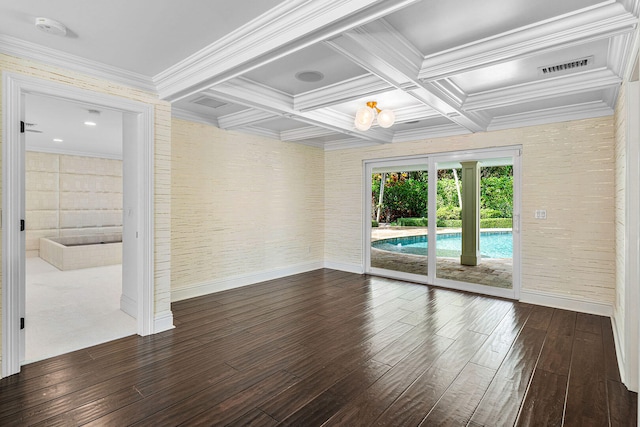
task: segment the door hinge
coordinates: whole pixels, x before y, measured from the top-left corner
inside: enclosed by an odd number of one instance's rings
[[[25,221],[26,220],[22,219],[20,221],[20,231],[24,231],[25,229]]]
[[[20,133],[25,133],[25,123],[26,122],[22,121],[20,123]]]
[[[20,319],[20,330],[24,329],[25,327],[25,319],[26,318],[22,317]]]

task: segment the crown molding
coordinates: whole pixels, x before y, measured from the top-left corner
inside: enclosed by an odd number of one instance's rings
[[[77,72],[124,85],[133,88],[156,94],[156,88],[151,78],[140,74],[115,67],[67,53],[22,40],[9,36],[0,34],[0,53],[31,60]]]
[[[280,133],[272,130],[252,126],[248,126],[243,128],[236,130],[267,138],[276,140],[280,140]]]
[[[461,135],[470,134],[471,132],[467,129],[457,124],[453,123],[451,124],[446,124],[442,125],[399,131],[394,134],[393,141],[394,143],[399,142],[404,142],[435,138]]]
[[[250,109],[218,117],[219,128],[226,129],[240,128],[256,124],[279,117],[278,115],[264,111],[252,109]]]
[[[637,18],[626,10],[621,4],[613,2],[604,2],[589,8],[582,9],[562,16],[537,23],[425,57],[418,77],[424,81],[437,80],[463,72],[548,50],[580,44],[633,31],[637,24]]]
[[[637,29],[636,31],[612,37],[609,44],[609,49],[607,61],[608,67],[617,75],[623,77],[628,67],[628,62],[635,55],[632,55],[632,50],[635,46],[637,53],[637,46],[635,41],[637,33]]]
[[[173,101],[181,99],[195,92],[227,81],[258,67],[319,42],[382,17],[416,2],[416,0],[290,0],[282,3],[243,26],[157,75],[153,79],[157,86],[162,99]]]
[[[420,104],[412,106],[395,109],[393,110],[396,116],[395,123],[403,123],[412,121],[417,120],[421,120],[442,117],[442,115],[428,106]]]
[[[189,121],[208,125],[212,125],[218,127],[218,122],[215,117],[209,116],[184,109],[173,107],[171,109],[171,114],[172,118],[174,118]]]
[[[357,99],[365,96],[372,95],[392,90],[393,86],[374,75],[370,74],[363,76],[359,76],[321,88],[299,94],[294,97],[294,109],[300,111],[307,111],[327,107]]]
[[[622,4],[624,8],[635,16],[639,16],[640,14],[640,1],[638,0],[616,0],[619,2],[618,3]]]
[[[336,133],[327,129],[320,128],[313,126],[306,127],[283,131],[279,134],[282,140],[291,142],[333,135]]]
[[[497,117],[493,119],[488,129],[490,131],[553,123],[560,122],[600,117],[614,115],[614,110],[604,102],[599,101],[585,103],[568,106],[564,106],[529,112]]]
[[[509,106],[535,100],[558,97],[576,93],[602,89],[622,84],[622,79],[610,70],[601,68],[570,75],[556,77],[547,80],[537,81],[479,93],[468,96],[463,108],[470,111]]]
[[[349,138],[351,139],[346,139],[327,142],[323,143],[324,151],[331,151],[357,148],[368,147],[376,146],[377,144],[359,139],[360,138]]]

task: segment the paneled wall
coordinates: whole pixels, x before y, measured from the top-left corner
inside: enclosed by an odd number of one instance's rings
[[[218,129],[212,126],[174,119],[172,123],[172,294],[178,299],[257,281],[277,275],[291,274],[295,272],[322,267],[324,220],[324,152],[317,148]]]
[[[325,152],[325,261],[332,265],[361,269],[363,258],[362,237],[363,227],[363,160],[522,144],[522,290],[542,296],[552,295],[590,302],[612,305],[615,298],[615,184],[614,122],[612,117],[599,118],[403,143],[396,143],[364,148]],[[535,209],[547,209],[547,220],[534,220]]]
[[[122,232],[122,195],[123,189],[121,160],[75,156],[28,151],[25,158],[26,188],[25,206],[26,210],[26,244],[27,256],[38,256],[40,237],[51,237]]]

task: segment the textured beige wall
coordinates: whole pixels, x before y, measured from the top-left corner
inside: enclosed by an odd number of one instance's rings
[[[174,119],[172,126],[172,284],[172,290],[178,291],[240,275],[255,274],[315,262],[322,262],[323,256],[324,192],[323,151],[316,148],[223,130],[212,126]]]
[[[626,103],[626,84],[622,84],[620,90],[614,117],[615,135],[615,245],[616,279],[616,287],[615,300],[613,308],[613,316],[620,348],[624,348],[625,310],[625,231],[626,195],[626,118],[627,114]]]
[[[157,96],[143,91],[75,72],[8,55],[0,54],[0,72],[8,72],[17,73],[52,82],[69,85],[94,92],[116,96],[150,104],[154,106],[154,230],[154,258],[155,306],[156,316],[162,316],[170,312],[170,283],[171,257],[170,228],[171,206],[171,140],[171,108],[168,102],[160,101]]]
[[[56,154],[27,151],[25,158],[26,251],[28,256],[38,256],[39,248],[39,238],[44,237],[113,233],[122,231],[122,205],[123,189],[121,160]]]
[[[521,144],[523,148],[522,167],[522,290],[549,292],[612,305],[615,297],[614,126],[612,117],[601,118],[403,143],[397,143],[357,149],[325,152],[325,261],[362,266],[362,222],[363,218],[362,187],[363,160]],[[535,209],[546,209],[548,220],[534,220]]]

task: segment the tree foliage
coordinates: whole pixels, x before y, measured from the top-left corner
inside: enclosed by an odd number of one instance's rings
[[[394,222],[400,218],[428,218],[428,175],[426,171],[415,171],[413,172],[403,172],[387,173],[386,177],[380,221],[389,223]],[[513,166],[481,167],[481,218],[511,218],[513,213]],[[439,219],[456,220],[460,219],[460,205],[453,173],[451,169],[442,169],[438,171],[437,192],[437,214]],[[374,220],[379,198],[382,174],[377,173],[372,176],[372,209]],[[462,172],[458,170],[458,177]],[[464,184],[460,179],[460,186]]]

